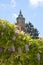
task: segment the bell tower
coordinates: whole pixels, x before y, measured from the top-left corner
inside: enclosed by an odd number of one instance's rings
[[[25,29],[25,19],[22,14],[21,9],[17,18],[16,17],[18,28],[18,29],[24,31]]]

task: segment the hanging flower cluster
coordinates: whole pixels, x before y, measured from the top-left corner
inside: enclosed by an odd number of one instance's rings
[[[29,45],[27,44],[26,43],[25,48],[26,52],[30,51],[29,50]]]
[[[3,52],[3,48],[1,46],[0,49],[0,53]]]
[[[40,60],[40,53],[37,53],[37,58],[39,62]]]

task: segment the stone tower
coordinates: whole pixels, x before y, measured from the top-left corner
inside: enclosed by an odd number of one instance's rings
[[[24,31],[25,31],[25,19],[22,14],[21,9],[17,18],[16,17],[18,28],[19,30]]]

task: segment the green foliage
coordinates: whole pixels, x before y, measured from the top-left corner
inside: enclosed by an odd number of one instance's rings
[[[35,26],[31,25],[33,24],[29,22],[29,23],[26,24],[26,33],[29,33],[32,38],[34,39],[38,39],[39,37],[38,38],[39,34],[39,33],[37,29],[33,27]]]
[[[29,34],[26,34],[22,32],[21,31],[17,32],[19,30],[16,29],[16,25],[14,25],[5,20],[1,20],[0,18],[0,65],[43,65],[43,43],[42,45],[40,39],[32,39]]]

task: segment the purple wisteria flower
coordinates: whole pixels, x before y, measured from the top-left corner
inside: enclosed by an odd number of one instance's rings
[[[1,48],[0,46],[0,52],[4,51],[3,50],[2,46]]]
[[[13,44],[11,47],[13,52],[15,52],[15,48]]]
[[[19,34],[19,30],[16,30],[15,33],[17,36]]]
[[[27,44],[26,43],[25,48],[26,52],[30,51],[29,50],[29,45]]]
[[[8,47],[8,51],[11,52],[15,52],[15,48],[13,44],[9,49]]]
[[[40,53],[37,53],[37,58],[39,62],[40,60]]]

